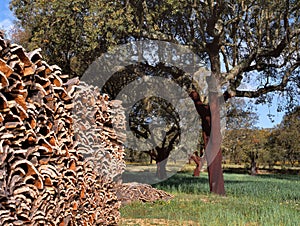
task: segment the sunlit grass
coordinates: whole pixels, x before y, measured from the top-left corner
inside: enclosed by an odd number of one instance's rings
[[[168,202],[146,203],[135,203],[121,208],[121,213],[123,218],[132,219],[136,218],[161,219],[166,222],[173,222],[169,225],[285,225],[299,225],[300,219],[300,184],[298,175],[264,175],[252,176],[241,174],[224,174],[227,197],[220,197],[209,193],[207,173],[201,173],[200,179],[192,177],[189,171],[184,173],[179,173],[165,181],[154,186],[175,195],[174,199]],[[145,225],[141,222],[135,225]],[[120,225],[126,225],[125,222]]]

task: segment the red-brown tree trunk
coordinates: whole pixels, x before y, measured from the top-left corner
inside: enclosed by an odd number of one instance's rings
[[[223,174],[222,165],[222,156],[221,145],[222,139],[221,135],[220,108],[220,99],[218,94],[215,89],[215,91],[209,93],[209,110],[211,115],[210,120],[211,121],[210,126],[210,139],[208,141],[206,148],[208,153],[207,155],[208,169],[210,189],[211,192],[221,195],[225,195],[225,191]]]
[[[225,191],[223,174],[222,165],[222,153],[220,148],[221,144],[221,133],[219,111],[219,106],[218,104],[219,98],[217,94],[218,93],[210,95],[210,105],[204,104],[201,101],[199,95],[196,91],[192,91],[190,95],[195,105],[197,111],[201,118],[202,124],[202,133],[206,150],[206,156],[208,164],[208,171],[210,191],[217,194],[221,195],[225,195]]]
[[[189,159],[189,161],[192,160],[196,163],[196,168],[194,170],[193,176],[198,177],[200,176],[200,172],[202,164],[201,166],[201,160],[200,156],[196,153],[193,154],[195,155],[192,155]]]
[[[222,155],[221,148],[213,160],[208,167],[209,183],[211,192],[214,193],[221,195],[225,195],[225,191],[223,174],[222,165]]]

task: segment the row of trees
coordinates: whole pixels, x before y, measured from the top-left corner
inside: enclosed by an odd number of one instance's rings
[[[226,163],[239,164],[245,164],[251,170],[251,174],[256,175],[258,167],[267,167],[271,168],[277,165],[279,165],[283,167],[296,166],[300,164],[300,146],[299,142],[300,132],[300,108],[298,107],[293,111],[285,115],[281,123],[275,127],[270,129],[260,129],[255,127],[255,114],[245,110],[244,102],[240,102],[234,109],[230,109],[228,113],[228,127],[224,137],[223,147],[224,153],[224,160]],[[239,128],[236,126],[236,122],[240,124]]]
[[[63,1],[55,0],[51,1],[37,0],[32,1],[12,0],[10,5],[15,15],[19,19],[18,24],[20,28],[14,37],[30,50],[37,47],[41,47],[49,63],[54,63],[60,65],[66,73],[76,76],[81,76],[90,63],[113,46],[135,40],[143,40],[152,39],[181,44],[192,50],[195,54],[199,56],[215,78],[220,82],[224,91],[223,95],[225,100],[236,97],[258,98],[258,103],[269,102],[274,92],[282,93],[286,100],[282,102],[285,108],[291,110],[299,104],[300,28],[300,2],[292,0],[276,0],[272,1],[254,0],[219,0],[215,1],[207,0],[168,0],[164,1],[154,0],[118,0],[114,1],[102,0],[67,0]],[[219,145],[218,100],[218,94],[210,91],[209,101],[203,101],[200,90],[191,86],[189,94],[194,103],[196,111],[202,120],[202,132],[205,145],[214,149]],[[208,166],[210,190],[221,195],[225,194],[224,183],[221,165],[222,161],[222,153],[220,148]],[[179,84],[184,74],[175,74],[170,77]]]

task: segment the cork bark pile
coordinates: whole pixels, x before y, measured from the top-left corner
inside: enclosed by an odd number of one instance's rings
[[[4,35],[0,33],[0,225],[116,225],[120,217],[119,211],[120,203],[117,199],[115,188],[117,179],[125,167],[123,159],[124,151],[122,145],[124,137],[121,131],[124,127],[125,120],[120,103],[116,101],[109,101],[107,96],[99,94],[97,88],[81,83],[77,78],[69,79],[67,75],[62,75],[60,67],[54,65],[50,66],[43,60],[39,49],[32,52],[26,52],[23,48],[4,39]]]

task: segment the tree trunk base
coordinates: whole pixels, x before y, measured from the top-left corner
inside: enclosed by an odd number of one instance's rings
[[[222,165],[222,154],[221,150],[220,150],[213,161],[208,167],[209,182],[210,188],[210,192],[220,195],[224,196],[226,195],[225,191],[223,174]]]
[[[167,174],[166,169],[167,159],[165,159],[159,162],[157,162],[157,169],[156,176],[159,178],[157,179],[161,179],[162,180],[167,178]]]

